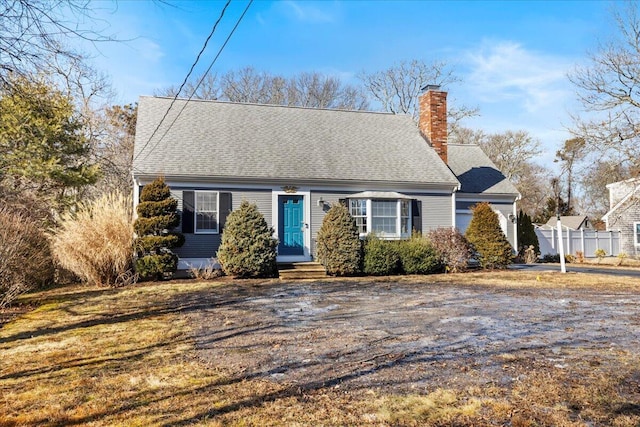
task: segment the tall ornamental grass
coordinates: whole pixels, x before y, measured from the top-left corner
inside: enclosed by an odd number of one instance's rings
[[[91,202],[80,205],[76,212],[67,213],[62,215],[59,228],[55,232],[52,242],[54,256],[59,265],[75,274],[84,282],[102,286],[120,286],[133,282],[135,278],[133,274],[133,230],[131,198],[115,192],[103,196]]]

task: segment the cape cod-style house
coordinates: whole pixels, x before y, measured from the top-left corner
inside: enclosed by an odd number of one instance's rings
[[[347,205],[362,235],[374,233],[383,238],[396,239],[410,237],[412,230],[425,232],[436,227],[459,227],[463,232],[471,218],[470,207],[480,201],[490,202],[500,218],[503,230],[513,246],[517,247],[515,217],[518,192],[477,146],[447,144],[446,93],[435,87],[427,87],[420,99],[421,114],[418,127],[409,116],[386,113],[305,108],[295,107],[152,97],[140,97],[133,166],[135,204],[142,186],[162,175],[178,200],[181,217],[180,229],[187,241],[176,252],[181,260],[180,268],[207,261],[216,255],[227,215],[244,200],[255,203],[279,239],[278,260],[283,262],[312,260],[315,252],[315,238],[330,204],[341,202]]]

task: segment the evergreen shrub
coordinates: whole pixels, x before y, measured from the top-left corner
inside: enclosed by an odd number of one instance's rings
[[[504,268],[512,262],[513,258],[512,249],[503,232],[500,226],[498,216],[491,208],[489,203],[484,202],[476,204],[473,210],[473,216],[465,234],[466,237],[473,246],[475,250],[480,266],[485,269],[495,269]]]
[[[222,242],[218,251],[217,257],[224,273],[228,275],[240,278],[261,277],[277,277],[276,253],[277,241],[273,236],[274,230],[267,223],[255,204],[243,201],[239,207],[228,215],[222,236]]]
[[[540,250],[539,243],[531,217],[520,209],[517,220],[518,243],[520,255],[524,257],[524,251],[533,245],[534,254],[540,254]]]
[[[363,272],[367,275],[394,275],[401,272],[401,261],[398,241],[382,240],[373,235],[369,235],[364,244],[364,253]]]
[[[317,259],[325,268],[328,274],[339,276],[350,276],[359,274],[361,270],[362,246],[356,224],[346,207],[341,204],[333,204],[325,215],[320,229],[317,235]]]
[[[439,272],[443,269],[440,257],[435,249],[427,239],[418,234],[409,239],[397,242],[402,272],[406,274],[431,274]]]
[[[458,229],[448,227],[444,227],[429,231],[428,238],[447,271],[452,272],[462,272],[467,270],[470,261],[473,255],[473,250],[472,246],[466,238]]]
[[[178,201],[171,196],[169,187],[164,183],[164,178],[160,177],[144,187],[140,195],[140,202],[137,208],[138,218],[133,225],[137,238],[135,245],[136,257],[135,268],[141,279],[161,279],[169,277],[177,270],[178,258],[170,249],[180,247],[184,242],[184,238],[181,233],[170,231],[179,224],[180,220],[177,211]]]

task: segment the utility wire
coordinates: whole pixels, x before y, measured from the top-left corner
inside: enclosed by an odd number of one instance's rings
[[[210,40],[214,34],[225,13],[226,9],[230,4],[232,0],[228,0],[211,30],[195,60],[191,66],[189,71],[184,79],[163,116],[151,135],[138,153],[133,159],[134,161],[143,152],[156,134],[169,113],[175,102],[183,89],[205,50]]]
[[[198,89],[214,65],[236,30],[253,2],[253,0],[249,0],[248,4],[239,18],[231,31],[207,69],[200,79],[190,95],[184,103],[174,119],[169,125],[163,134],[153,146],[144,156],[145,160],[150,154],[164,138],[183,112],[187,105],[192,99]],[[169,109],[170,109],[177,97],[173,99]],[[143,152],[140,150],[139,154]],[[166,117],[169,111],[167,111]]]

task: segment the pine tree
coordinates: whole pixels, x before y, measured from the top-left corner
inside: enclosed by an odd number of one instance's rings
[[[476,204],[473,210],[473,216],[465,234],[470,243],[474,246],[481,267],[487,269],[504,268],[511,263],[513,258],[512,249],[503,232],[500,226],[498,216],[491,208],[489,203],[484,202]]]
[[[325,268],[328,274],[340,276],[356,275],[360,272],[361,258],[361,242],[356,224],[346,207],[341,204],[333,204],[325,216],[323,222],[317,236],[317,256],[318,260]]]
[[[222,238],[222,242],[217,254],[218,259],[225,274],[241,278],[258,277],[273,277],[277,274],[276,255],[277,240],[273,236],[274,230],[267,223],[255,204],[243,201],[239,207],[228,215]]]
[[[177,270],[178,258],[170,249],[182,246],[185,237],[179,233],[169,231],[180,223],[177,211],[177,200],[171,196],[169,187],[165,183],[161,176],[144,187],[140,195],[140,202],[137,207],[138,217],[134,224],[134,229],[137,235],[136,244],[136,270],[142,279],[162,279],[170,276]]]
[[[84,133],[84,123],[75,111],[73,100],[44,80],[31,81],[24,78],[16,78],[11,84],[0,87],[0,191],[9,200],[13,198],[23,198],[26,192],[31,192],[40,202],[57,211],[62,211],[75,200],[79,189],[96,182],[98,175],[98,168],[93,162],[90,155],[91,147]]]

